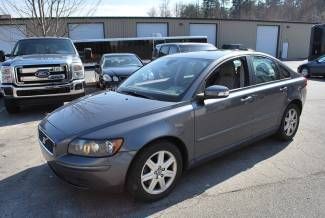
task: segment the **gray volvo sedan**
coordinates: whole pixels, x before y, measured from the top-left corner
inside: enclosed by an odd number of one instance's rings
[[[305,78],[294,72],[275,58],[262,53],[243,51],[206,51],[171,55],[155,60],[137,71],[118,87],[116,92],[106,91],[81,98],[58,109],[46,117],[39,125],[39,140],[42,152],[52,170],[62,179],[74,185],[87,188],[110,188],[114,190],[121,190],[125,188],[137,199],[148,201],[158,200],[171,192],[184,170],[188,169],[205,160],[267,136],[274,135],[283,140],[292,140],[298,128],[299,119],[305,99],[307,82]]]

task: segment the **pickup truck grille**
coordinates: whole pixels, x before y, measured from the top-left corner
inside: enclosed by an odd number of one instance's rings
[[[51,65],[33,65],[17,67],[15,68],[17,84],[20,85],[45,85],[59,83],[66,82],[69,80],[68,67],[67,65],[62,65],[55,64]]]

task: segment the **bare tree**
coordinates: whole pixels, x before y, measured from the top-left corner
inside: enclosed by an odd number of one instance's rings
[[[0,12],[6,14],[12,14],[16,18],[23,18],[28,19],[27,25],[23,27],[20,23],[19,19],[11,19],[11,24],[16,24],[17,28],[26,33],[27,32],[29,36],[61,36],[66,34],[66,26],[65,26],[67,18],[74,16],[80,16],[81,13],[84,16],[89,16],[94,13],[101,0],[95,0],[92,5],[87,4],[84,0],[6,0],[1,2],[0,7]]]
[[[172,15],[170,8],[170,0],[161,0],[160,7],[159,6],[160,10],[160,17],[171,17]]]
[[[156,9],[154,8],[156,7],[152,7],[152,9],[151,7],[147,13],[148,16],[151,17],[157,17],[158,14]]]

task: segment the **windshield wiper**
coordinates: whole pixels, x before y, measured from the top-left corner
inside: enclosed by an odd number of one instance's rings
[[[138,97],[149,99],[153,99],[152,97],[141,93],[135,92],[137,91],[127,90],[123,90],[118,92],[121,93],[133,96]]]

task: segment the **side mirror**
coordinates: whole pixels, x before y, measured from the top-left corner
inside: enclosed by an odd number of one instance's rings
[[[85,48],[84,51],[84,56],[85,60],[91,60],[92,58],[92,49],[90,48]]]
[[[205,89],[204,93],[199,94],[198,97],[201,99],[209,99],[224,98],[228,97],[230,93],[229,89],[227,87],[218,85],[212,85],[214,86],[210,86]]]

